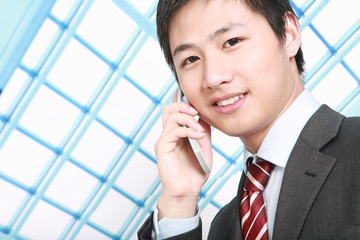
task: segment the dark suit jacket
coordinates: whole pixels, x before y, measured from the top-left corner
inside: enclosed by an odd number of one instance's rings
[[[346,118],[323,104],[318,111],[310,119],[302,131],[289,158],[285,171],[280,192],[276,213],[273,234],[273,240],[312,239],[360,239],[360,118]],[[221,209],[214,219],[211,226],[208,239],[242,239],[240,223],[240,201],[245,178],[243,174],[240,182],[237,196],[228,204]],[[152,224],[152,217],[148,219],[138,233],[139,239],[150,239]],[[199,227],[190,232],[171,238],[172,239],[201,239],[201,222]]]

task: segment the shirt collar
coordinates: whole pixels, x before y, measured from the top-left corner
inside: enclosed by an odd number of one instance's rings
[[[311,94],[306,88],[295,100],[290,106],[280,117],[271,128],[261,144],[257,153],[253,154],[245,148],[244,153],[245,160],[244,163],[245,172],[247,168],[246,163],[246,159],[251,156],[255,157],[255,161],[259,158],[264,159],[276,165],[284,168],[286,165],[292,150],[300,134],[305,125],[310,118],[318,109],[321,105]]]

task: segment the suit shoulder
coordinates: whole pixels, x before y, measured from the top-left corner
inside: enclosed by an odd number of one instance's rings
[[[346,118],[345,118],[342,124],[343,129],[356,130],[360,130],[360,117],[348,117]],[[357,134],[360,135],[360,131],[356,131]]]
[[[350,145],[354,146],[354,144],[359,143],[360,133],[360,117],[347,117],[349,118],[345,118],[342,123],[339,130],[339,137],[343,137],[344,138],[349,140],[347,141],[355,141]]]
[[[336,135],[321,151],[325,153],[335,157],[342,162],[349,164],[351,161],[353,168],[355,165],[360,167],[360,161],[358,161],[360,157],[360,117],[348,117],[343,119]]]

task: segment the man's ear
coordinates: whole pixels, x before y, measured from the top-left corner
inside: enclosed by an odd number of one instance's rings
[[[294,14],[290,12],[286,12],[285,15],[285,33],[286,37],[285,46],[287,50],[289,57],[294,57],[297,53],[300,47],[301,43],[301,35],[299,25],[297,19],[297,18]]]

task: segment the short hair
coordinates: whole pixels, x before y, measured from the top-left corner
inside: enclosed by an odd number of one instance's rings
[[[282,42],[286,39],[285,28],[286,23],[285,20],[286,15],[289,11],[296,16],[288,0],[240,0],[254,12],[263,15],[280,41]],[[157,28],[157,33],[160,46],[165,56],[166,61],[173,72],[176,74],[176,70],[174,64],[170,48],[169,37],[169,29],[170,23],[173,17],[178,10],[190,0],[159,0],[157,8],[157,14],[156,18]],[[295,57],[298,70],[300,77],[304,72],[304,67],[305,63],[302,50],[301,45]]]

